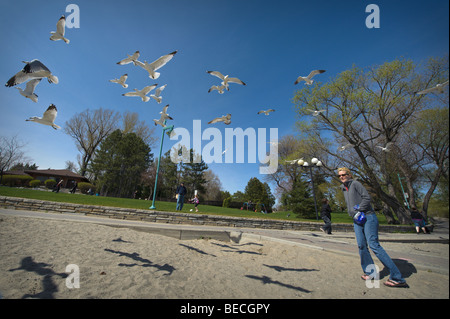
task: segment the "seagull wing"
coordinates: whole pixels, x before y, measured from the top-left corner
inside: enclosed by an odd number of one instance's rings
[[[434,91],[438,89],[435,87],[431,87],[433,88],[429,88],[418,92],[415,94],[426,94]]]
[[[122,65],[129,64],[129,63],[137,61],[140,55],[139,51],[136,51],[133,55],[129,56],[126,58],[118,62],[117,63],[117,64]]]
[[[128,92],[121,95],[125,96],[140,96],[140,94],[138,92],[134,91],[130,92]]]
[[[49,123],[53,123],[56,118],[57,114],[57,109],[55,105],[51,104],[43,114],[43,115],[42,119],[49,122]]]
[[[208,122],[207,124],[213,124],[215,123],[224,121],[224,118],[223,117],[219,117],[217,118],[216,118]]]
[[[33,94],[36,86],[41,80],[41,78],[37,78],[39,79],[33,79],[27,82],[26,87],[24,91],[26,93],[29,95]]]
[[[164,85],[156,89],[155,94],[155,96],[159,97],[162,91],[163,91],[167,84],[165,85]]]
[[[47,72],[51,73],[49,69],[41,62],[39,60],[35,59],[30,62],[27,63],[23,69],[24,72],[27,73],[35,73],[44,71]]]
[[[162,67],[170,61],[177,52],[178,51],[175,51],[166,55],[162,56],[150,64],[149,66],[155,71]]]
[[[169,104],[165,106],[164,105],[162,112],[162,114],[167,114],[167,110],[169,106]]]
[[[154,85],[144,87],[141,91],[142,94],[146,95],[155,88],[158,84],[154,84]]]
[[[22,70],[21,70],[8,80],[6,84],[4,85],[7,87],[11,87],[21,83],[25,82],[30,79],[30,75],[25,72]]]
[[[246,85],[244,82],[237,78],[228,78],[228,80],[226,81],[239,84],[244,85]]]
[[[128,76],[129,75],[126,74],[122,75],[119,79],[119,80],[121,83],[125,83],[126,79],[127,81]]]
[[[309,75],[308,74],[307,78],[310,79],[314,76],[318,74],[324,73],[326,71],[324,70],[314,70],[312,71],[311,71]]]
[[[223,74],[222,74],[218,71],[208,71],[206,72],[221,79],[221,80],[225,80],[223,79],[225,78]]]
[[[57,25],[57,33],[58,33],[63,36],[65,35],[65,25],[66,19],[65,21],[65,16],[63,15],[58,21],[56,27]]]

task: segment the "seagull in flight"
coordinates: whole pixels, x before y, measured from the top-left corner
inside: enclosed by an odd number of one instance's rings
[[[354,147],[354,145],[350,143],[348,144],[347,144],[338,148],[338,151],[343,151],[350,148]]]
[[[224,92],[225,87],[226,89],[225,85],[223,85],[217,86],[215,85],[211,87],[208,91],[208,93],[209,93],[214,90],[217,90],[219,94],[223,94]]]
[[[307,109],[308,112],[310,112],[312,116],[317,116],[321,113],[326,111],[325,109],[321,110],[317,110]]]
[[[155,72],[159,69],[168,63],[174,56],[177,52],[177,50],[166,55],[162,56],[150,64],[146,61],[143,62],[136,60],[135,65],[139,66],[148,71],[150,79],[155,79],[159,78],[160,74],[161,73]]]
[[[26,119],[26,121],[30,121],[42,124],[51,126],[52,127],[56,130],[56,129],[60,129],[60,126],[54,124],[57,114],[57,109],[55,105],[51,104],[43,114],[43,116],[41,117],[34,116],[29,118],[30,119]]]
[[[139,59],[140,53],[141,52],[137,51],[132,55],[131,56],[127,54],[128,57],[116,63],[117,64],[121,65],[125,65],[131,63],[135,64],[133,65],[138,65],[136,64],[138,57]]]
[[[128,86],[128,84],[125,84],[126,81],[128,77],[128,74],[125,74],[123,75],[118,79],[109,80],[110,82],[115,83],[122,85],[123,88],[127,88]]]
[[[66,23],[65,17],[63,14],[60,19],[58,21],[56,25],[57,27],[57,32],[53,31],[49,32],[53,35],[50,36],[50,40],[55,41],[62,40],[67,44],[69,44],[70,40],[64,37],[65,33],[65,21]]]
[[[244,82],[237,78],[233,77],[230,78],[229,75],[224,76],[223,74],[218,71],[207,71],[207,73],[217,77],[222,80],[221,85],[224,86],[229,92],[229,87],[228,83],[235,83],[240,84],[245,86],[246,85]]]
[[[263,113],[267,116],[268,116],[270,112],[274,112],[276,110],[272,109],[267,109],[269,110],[262,110],[256,113],[259,114]]]
[[[435,92],[441,94],[443,94],[445,89],[449,84],[449,81],[447,81],[441,84],[438,84],[434,87],[423,90],[416,93],[417,94],[425,94]]]
[[[379,146],[375,146],[381,149],[382,151],[387,152],[391,150],[389,148],[392,144],[392,142],[388,142],[385,147]]]
[[[29,62],[25,61],[22,62],[26,64],[25,67],[8,80],[5,86],[10,87],[23,83],[29,80],[39,78],[39,79],[46,78],[48,79],[49,83],[53,83],[58,84],[59,81],[57,77],[53,75],[49,69],[42,63],[39,60],[35,59]]]
[[[294,84],[296,85],[297,84],[301,81],[305,81],[305,84],[308,85],[313,85],[311,84],[315,81],[312,79],[315,75],[320,74],[325,72],[325,70],[312,70],[309,75],[305,77],[301,76],[298,77]]]
[[[223,123],[227,125],[231,124],[231,114],[227,114],[226,116],[218,117],[208,122],[207,124],[212,124],[220,122],[225,122]]]
[[[156,89],[155,94],[150,95],[150,97],[151,97],[156,100],[159,105],[162,101],[162,97],[160,95],[163,90],[164,90],[167,85],[167,84],[164,85]]]
[[[144,87],[142,90],[134,89],[134,92],[128,92],[121,95],[126,96],[136,96],[141,97],[142,101],[144,102],[148,102],[150,99],[150,97],[146,95],[155,88],[158,84],[154,84],[154,85]]]
[[[166,126],[164,122],[168,119],[173,120],[173,118],[168,115],[167,110],[169,106],[169,104],[165,105],[167,106],[164,106],[162,111],[158,113],[162,114],[161,115],[159,120],[153,119],[154,123],[155,121],[155,126],[159,124],[160,125],[164,128]]]
[[[36,78],[38,79],[33,79],[27,82],[25,90],[22,90],[22,88],[16,87],[19,91],[21,95],[32,100],[33,102],[37,102],[38,100],[38,95],[34,93],[35,88],[37,85],[41,80],[41,78]]]

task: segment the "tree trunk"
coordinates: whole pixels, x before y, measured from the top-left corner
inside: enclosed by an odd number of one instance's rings
[[[383,208],[382,212],[386,219],[389,225],[390,224],[398,224],[398,222],[394,217],[392,213],[392,211],[389,206],[385,203],[383,203]]]

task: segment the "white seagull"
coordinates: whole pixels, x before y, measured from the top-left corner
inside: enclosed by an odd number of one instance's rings
[[[256,113],[259,114],[263,113],[267,116],[268,116],[270,112],[274,112],[276,110],[272,109],[267,109],[269,110],[262,110]]]
[[[217,77],[222,80],[221,85],[225,87],[228,91],[229,90],[229,86],[228,83],[235,83],[243,85],[247,85],[244,82],[237,78],[230,78],[229,75],[224,76],[223,74],[218,71],[207,71],[207,73]]]
[[[42,63],[39,60],[35,59],[29,62],[21,61],[26,64],[24,68],[13,76],[13,77],[8,80],[5,86],[10,87],[20,84],[32,79],[43,78],[48,78],[49,83],[53,83],[58,84],[59,80],[56,76],[52,75],[51,71]]]
[[[446,88],[449,84],[449,81],[447,81],[441,84],[438,84],[434,87],[423,90],[416,93],[417,94],[425,94],[435,92],[441,94],[445,93],[444,92],[445,86]]]
[[[160,111],[161,116],[159,120],[153,119],[154,123],[155,121],[155,126],[159,124],[160,125],[163,127],[167,126],[163,123],[168,119],[173,120],[173,118],[168,115],[167,110],[169,106],[169,104],[165,106],[161,112]]]
[[[212,124],[220,122],[225,122],[223,123],[227,125],[231,124],[231,114],[227,114],[227,115],[220,117],[218,117],[208,122],[207,124]]]
[[[117,64],[121,65],[125,65],[133,62],[134,65],[138,65],[136,64],[138,57],[139,59],[140,53],[141,52],[137,51],[132,55],[131,56],[127,54],[128,57],[116,63]]]
[[[312,116],[317,116],[321,113],[326,111],[325,109],[321,110],[317,110],[307,109],[308,112],[310,112]]]
[[[63,40],[67,45],[71,41],[64,37],[65,33],[65,21],[66,23],[65,17],[63,14],[60,19],[58,21],[56,25],[57,27],[57,31],[51,31],[50,33],[52,34],[50,38],[50,40],[54,41]]]
[[[25,90],[22,90],[22,88],[17,87],[21,95],[32,100],[33,102],[37,102],[38,100],[38,95],[34,93],[35,88],[37,85],[41,80],[41,78],[36,78],[38,79],[33,79],[27,82]]]
[[[167,85],[167,84],[164,85],[156,89],[155,94],[150,95],[150,97],[151,97],[156,100],[159,105],[162,101],[162,97],[160,95],[163,90],[164,90]]]
[[[350,148],[354,147],[354,145],[350,143],[348,144],[347,144],[338,148],[338,151],[343,151]]]
[[[143,62],[136,60],[135,65],[139,66],[148,71],[150,79],[155,79],[159,78],[160,74],[161,73],[155,72],[169,62],[177,52],[177,50],[166,55],[162,56],[150,64],[146,61]]]
[[[221,85],[219,86],[214,85],[208,90],[208,94],[209,93],[214,90],[217,90],[219,94],[223,94],[224,92],[225,87],[226,89],[225,85]]]
[[[122,85],[123,88],[127,88],[128,86],[128,84],[125,84],[126,81],[128,77],[128,74],[125,74],[123,75],[118,79],[109,80],[110,82],[115,83]]]
[[[26,121],[30,121],[42,124],[51,126],[52,127],[56,130],[56,129],[60,129],[60,126],[54,124],[57,114],[57,109],[55,105],[51,104],[43,114],[43,116],[41,117],[34,116],[29,118],[30,119],[26,119]]]
[[[392,144],[392,142],[388,142],[385,147],[379,146],[375,146],[381,149],[382,151],[387,152],[391,150],[389,148]]]
[[[294,84],[296,85],[297,84],[301,81],[305,81],[305,84],[310,85],[315,81],[311,79],[315,76],[315,75],[320,74],[325,72],[325,70],[312,70],[309,75],[305,77],[301,76],[298,77]]]
[[[124,96],[136,96],[141,97],[142,101],[144,102],[148,102],[150,99],[150,97],[146,95],[158,85],[159,84],[155,84],[153,85],[144,87],[142,90],[134,89],[134,92],[130,92],[122,94]]]

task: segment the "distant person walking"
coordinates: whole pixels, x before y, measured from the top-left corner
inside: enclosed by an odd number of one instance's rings
[[[74,181],[74,185],[70,191],[70,193],[74,194],[76,192],[77,186],[78,185],[77,181]]]
[[[55,186],[53,190],[51,191],[53,192],[59,193],[57,192],[59,192],[63,182],[62,178]]]
[[[181,182],[176,191],[177,201],[176,210],[179,211],[177,210],[181,211],[183,207],[184,203],[184,196],[186,195],[187,191],[186,187],[185,187],[183,182]]]
[[[331,211],[332,211],[328,201],[325,197],[322,201],[321,216],[325,224],[322,228],[321,226],[320,228],[324,233],[328,234],[332,234],[331,217]]]
[[[378,220],[371,203],[371,198],[365,187],[359,182],[353,179],[351,172],[348,168],[338,168],[338,176],[342,184],[341,186],[347,206],[348,214],[352,217],[354,221],[353,225],[359,250],[361,264],[364,274],[360,277],[364,280],[369,280],[373,278],[376,270],[375,265],[369,251],[369,247],[386,268],[390,270],[390,278],[383,285],[390,287],[408,287],[396,265],[380,244],[378,238]],[[366,217],[358,218],[358,212],[362,212]]]

